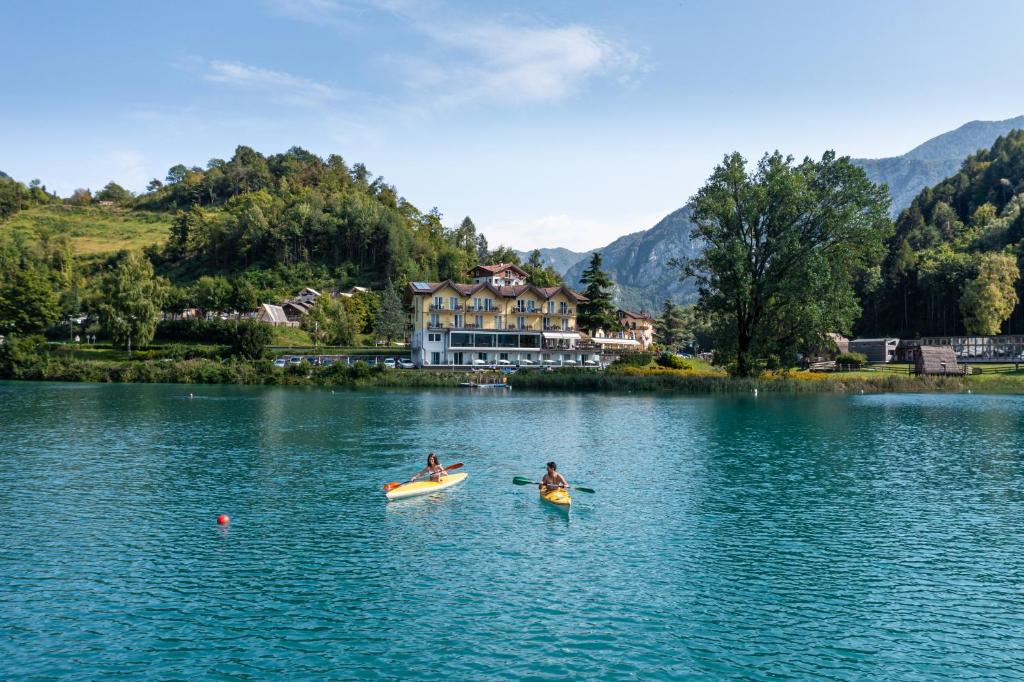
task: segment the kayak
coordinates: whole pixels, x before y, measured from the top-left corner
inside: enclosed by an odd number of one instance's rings
[[[567,490],[562,488],[557,488],[546,492],[544,489],[540,489],[540,497],[546,501],[561,508],[568,509],[572,503],[572,499]]]
[[[425,480],[408,483],[399,486],[386,493],[387,500],[395,500],[429,494],[440,491],[458,484],[468,477],[467,473],[460,472],[443,476],[437,481]]]

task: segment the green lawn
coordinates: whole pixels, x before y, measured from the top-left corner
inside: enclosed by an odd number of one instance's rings
[[[20,230],[35,238],[42,238],[64,234],[70,238],[75,254],[87,256],[113,253],[123,249],[138,249],[154,244],[162,243],[166,240],[173,218],[171,214],[129,210],[111,207],[76,207],[56,205],[36,207],[19,212],[0,225],[0,230]]]

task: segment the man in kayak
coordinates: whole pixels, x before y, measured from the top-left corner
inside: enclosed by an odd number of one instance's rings
[[[540,484],[539,489],[553,490],[562,487],[568,487],[569,484],[563,475],[557,471],[556,463],[552,461],[547,463],[547,471]]]
[[[429,480],[434,481],[439,481],[442,475],[447,475],[447,471],[440,465],[437,456],[433,453],[428,453],[427,466],[415,475],[411,480],[415,480],[424,475],[429,474]]]

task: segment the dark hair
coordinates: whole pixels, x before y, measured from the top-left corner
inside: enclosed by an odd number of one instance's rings
[[[428,454],[427,465],[427,466],[431,466],[431,460],[433,459],[434,463],[436,463],[439,467],[440,465],[437,456],[433,453],[432,452]]]
[[[547,463],[547,467],[552,469],[554,470],[558,470],[554,461],[550,461]]]

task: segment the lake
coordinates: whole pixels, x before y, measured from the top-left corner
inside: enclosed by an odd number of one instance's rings
[[[0,679],[169,679],[536,678],[674,679],[699,675],[849,679],[1021,678],[1024,674],[1024,400],[1017,396],[911,395],[686,397],[421,391],[351,392],[299,388],[0,383]],[[429,450],[466,465],[467,482],[437,495],[387,503],[380,488],[422,468]],[[540,502],[535,488],[511,486],[513,475],[540,477],[546,460],[595,494],[576,493],[570,514]],[[220,512],[233,517],[226,529],[215,524]]]

